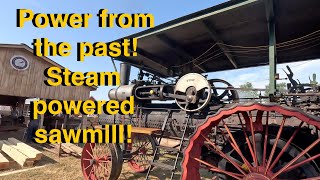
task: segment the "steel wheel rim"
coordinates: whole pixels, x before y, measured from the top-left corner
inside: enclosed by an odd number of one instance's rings
[[[232,146],[239,155],[241,157],[242,163],[246,165],[250,171],[245,172],[243,168],[235,163],[233,160],[227,157],[223,157],[223,158],[228,160],[231,164],[235,166],[239,173],[227,172],[200,159],[201,155],[201,147],[204,146],[210,145],[212,150],[218,152],[217,148],[211,140],[206,136],[211,132],[211,128],[219,124],[221,120],[241,112],[248,112],[254,110],[265,112],[275,111],[286,116],[291,116],[309,124],[314,125],[319,129],[320,124],[319,118],[313,117],[313,118],[300,111],[286,108],[276,105],[246,104],[248,105],[241,105],[232,107],[232,108],[220,110],[217,114],[209,118],[201,125],[197,129],[191,138],[187,147],[186,146],[185,155],[182,164],[183,171],[182,175],[182,179],[189,179],[192,174],[193,179],[200,179],[199,169],[201,168],[200,164],[204,165],[212,171],[220,173],[226,174],[234,179],[275,179],[280,175],[285,172],[292,169],[296,165],[302,162],[296,163],[298,156],[302,157],[311,149],[318,145],[320,141],[320,138],[317,139],[300,154],[281,169],[274,173],[268,169],[272,166],[271,170],[275,166],[276,162],[272,162],[275,157],[277,159],[279,154],[275,154],[273,149],[273,153],[269,153],[269,157],[266,157],[267,153],[263,155],[263,161],[261,161],[266,163],[260,165],[257,159],[255,143],[249,146],[250,152],[253,151],[252,158],[257,165],[252,165],[243,155],[240,149],[228,132],[228,126],[224,123],[225,131],[229,136],[229,140],[232,144]],[[307,163],[314,159],[319,158],[319,153],[301,163]],[[223,153],[218,153],[222,158]],[[253,128],[253,122],[249,125]],[[265,147],[263,147],[263,151],[265,152]],[[250,114],[246,118],[250,118]],[[207,141],[207,145],[203,143]],[[253,135],[253,141],[255,142],[254,137]],[[283,123],[280,127],[285,125]]]

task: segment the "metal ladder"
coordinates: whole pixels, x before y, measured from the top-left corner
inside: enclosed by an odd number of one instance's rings
[[[183,145],[185,138],[185,136],[188,125],[190,119],[190,115],[188,114],[187,114],[185,119],[183,132],[182,135],[178,149],[170,147],[162,146],[160,146],[161,141],[164,134],[166,130],[168,120],[171,116],[172,115],[172,111],[169,110],[168,115],[167,117],[166,117],[161,129],[161,135],[157,144],[156,149],[153,155],[153,159],[150,163],[150,165],[146,176],[146,180],[149,180],[149,176],[153,167],[158,167],[162,169],[170,170],[171,171],[171,175],[170,180],[172,180],[175,174],[178,162],[179,156],[182,152]],[[158,161],[160,161],[161,160],[156,160],[157,155],[161,152],[158,151],[161,149],[168,151],[175,152],[176,152],[176,156],[175,158],[174,165],[169,165]]]

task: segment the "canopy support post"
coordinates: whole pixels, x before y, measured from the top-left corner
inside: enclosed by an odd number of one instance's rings
[[[265,0],[266,14],[267,19],[268,23],[269,41],[269,50],[268,48],[269,55],[268,53],[269,59],[269,95],[273,96],[274,94],[275,96],[276,88],[276,69],[277,65],[276,48],[276,43],[275,24],[274,5],[274,1],[272,0]]]

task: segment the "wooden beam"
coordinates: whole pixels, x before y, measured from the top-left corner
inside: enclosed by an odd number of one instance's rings
[[[157,37],[170,48],[177,54],[187,59],[190,61],[194,60],[195,58],[181,47],[178,43],[173,40],[166,35],[165,34],[161,34],[157,35]],[[194,65],[203,72],[207,72],[205,68],[204,67],[193,62],[193,66]]]
[[[9,168],[10,164],[8,159],[6,159],[0,152],[0,171],[1,169],[5,169]]]
[[[82,148],[73,144],[69,143],[62,143],[61,146],[62,144],[62,148],[64,148],[68,150],[72,153],[76,154],[77,156],[81,156],[82,152]]]
[[[1,150],[9,156],[14,160],[20,165],[23,167],[30,166],[32,166],[34,161],[32,160],[34,159],[30,158],[26,155],[19,151],[15,148],[14,147],[11,143],[5,140],[1,140],[0,143]]]
[[[224,55],[227,57],[230,62],[234,67],[234,68],[238,68],[237,64],[234,58],[229,51],[229,49],[225,46],[223,45],[224,43],[219,37],[217,33],[214,29],[214,27],[212,23],[211,23],[207,20],[203,20],[202,22],[210,34],[213,39],[217,44],[219,48],[223,51]]]
[[[132,127],[131,132],[134,134],[144,134],[151,135],[155,133],[161,132],[161,129],[154,128],[150,128],[136,127]]]
[[[21,152],[26,155],[30,158],[34,159],[35,160],[40,160],[42,158],[43,154],[43,153],[32,147],[14,138],[8,138],[8,140],[11,144],[15,145],[15,148],[19,150]]]

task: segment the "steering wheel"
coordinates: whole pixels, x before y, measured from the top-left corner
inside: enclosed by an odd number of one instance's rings
[[[177,104],[181,109],[189,112],[193,112],[198,111],[202,109],[208,104],[211,99],[211,95],[212,95],[211,91],[211,86],[210,84],[205,77],[200,74],[194,73],[190,73],[181,77],[176,84],[174,91],[174,95],[176,95],[176,96],[175,100]]]

